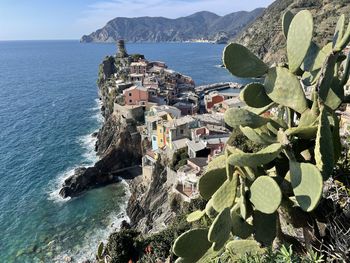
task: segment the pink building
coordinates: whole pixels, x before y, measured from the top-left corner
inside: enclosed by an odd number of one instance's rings
[[[146,103],[147,101],[148,103],[149,96],[148,91],[146,88],[137,86],[133,86],[129,88],[123,91],[123,92],[125,99],[125,105],[141,105]]]

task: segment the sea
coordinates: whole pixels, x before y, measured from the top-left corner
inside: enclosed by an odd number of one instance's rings
[[[63,200],[58,194],[60,185],[77,167],[93,165],[98,159],[94,151],[95,139],[91,134],[101,127],[103,120],[97,95],[97,81],[98,66],[105,56],[116,54],[116,44],[83,44],[73,40],[65,41],[0,41],[0,262],[63,262],[71,260],[78,262],[94,257],[99,242],[107,240],[109,234],[118,228],[121,221],[127,218],[125,210],[130,193],[125,182],[89,191],[77,198]],[[205,43],[131,43],[126,45],[128,53],[140,53],[145,55],[147,59],[164,61],[170,68],[192,77],[197,85],[201,85],[229,81],[240,81],[231,76],[226,70],[220,67],[224,46]]]

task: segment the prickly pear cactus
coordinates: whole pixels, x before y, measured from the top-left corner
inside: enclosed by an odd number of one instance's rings
[[[344,95],[344,85],[348,82],[350,67],[350,55],[346,56],[343,51],[350,41],[350,24],[346,26],[344,15],[340,17],[335,30],[333,41],[322,47],[313,42],[313,19],[310,11],[302,11],[296,14],[289,12],[284,15],[282,28],[287,39],[287,47],[288,63],[275,65],[270,67],[244,47],[238,44],[232,43],[225,48],[223,59],[225,67],[236,77],[256,78],[261,77],[263,81],[250,83],[241,91],[240,98],[248,105],[243,108],[226,110],[225,122],[230,126],[241,131],[248,139],[262,146],[260,151],[247,153],[230,146],[226,146],[225,154],[214,159],[208,166],[207,170],[199,181],[199,191],[201,196],[208,201],[205,211],[196,211],[188,216],[188,221],[193,222],[204,217],[211,226],[207,229],[189,231],[178,238],[174,246],[174,253],[184,262],[195,259],[193,262],[206,262],[207,256],[227,250],[242,254],[252,251],[262,251],[263,246],[269,246],[275,241],[284,239],[279,218],[295,210],[305,218],[312,217],[311,213],[317,208],[322,197],[324,181],[332,176],[334,166],[339,158],[341,151],[339,118],[336,111],[342,104],[350,102],[350,97]]]

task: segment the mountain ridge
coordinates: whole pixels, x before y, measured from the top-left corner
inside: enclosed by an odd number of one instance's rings
[[[199,40],[203,40],[217,42],[225,42],[238,34],[242,29],[253,21],[262,14],[264,8],[258,8],[251,11],[240,11],[221,16],[208,11],[200,11],[188,16],[180,17],[175,19],[167,18],[161,16],[155,17],[151,17],[147,16],[130,18],[124,17],[117,17],[107,22],[105,26],[88,35],[84,35],[80,41],[85,43],[94,42],[114,42],[119,39],[123,39],[128,42],[179,42]]]

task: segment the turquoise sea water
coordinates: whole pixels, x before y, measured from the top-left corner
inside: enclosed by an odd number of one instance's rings
[[[104,57],[116,53],[115,46],[111,44],[81,44],[76,41],[18,41],[16,42],[0,42],[0,248],[1,262],[61,262],[65,256],[72,256],[75,260],[91,257],[99,241],[107,238],[109,232],[113,230],[124,217],[125,203],[128,197],[128,190],[122,183],[94,190],[75,199],[64,201],[58,196],[59,184],[79,165],[91,165],[97,160],[93,148],[95,142],[91,135],[101,124],[97,94],[96,80],[98,65]],[[169,67],[192,77],[198,85],[234,80],[225,70],[219,67],[224,46],[208,44],[184,44],[127,44],[128,53],[144,53],[148,59],[165,61]]]

